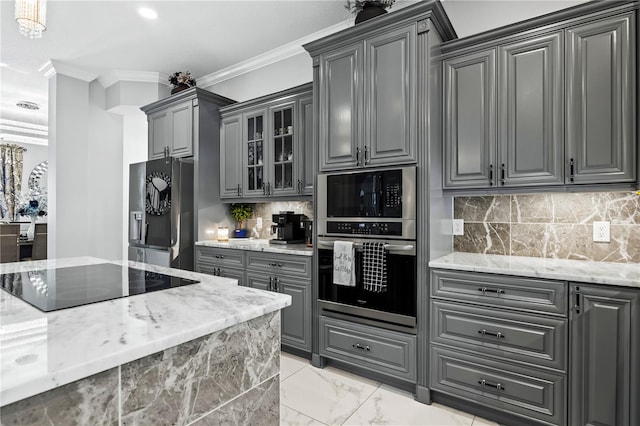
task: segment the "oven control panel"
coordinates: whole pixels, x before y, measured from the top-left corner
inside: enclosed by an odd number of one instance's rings
[[[327,233],[332,234],[367,235],[373,235],[402,236],[402,222],[357,222],[351,221],[341,222],[327,221]]]

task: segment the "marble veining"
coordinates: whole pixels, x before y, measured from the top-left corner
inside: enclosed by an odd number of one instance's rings
[[[312,256],[313,252],[313,249],[308,247],[304,244],[284,244],[282,245],[269,243],[269,240],[259,239],[230,239],[229,242],[219,242],[215,240],[205,240],[196,242],[195,245],[210,247],[225,248],[245,250],[264,252],[287,254],[295,255]]]
[[[454,251],[476,253],[598,261],[622,263],[640,263],[640,197],[632,191],[621,192],[526,194],[468,197],[456,197],[454,201],[454,218],[465,219],[465,235],[453,237]],[[592,241],[593,221],[610,221],[611,242],[606,243]]]
[[[279,369],[280,337],[280,316],[278,311],[249,321],[123,365],[121,374],[122,388],[122,424],[165,424],[184,425],[192,422],[271,377],[277,376]]]
[[[126,261],[114,263],[200,280],[199,284],[176,288],[57,311],[45,313],[0,290],[0,316],[2,353],[0,357],[0,404],[4,406],[39,393],[95,374],[169,348],[281,309],[291,304],[291,296],[239,286],[235,280]],[[99,258],[79,258],[5,264],[0,265],[0,273],[26,271],[47,267],[65,267],[107,262]]]
[[[3,407],[0,411],[0,423],[4,425],[29,425],[33,426],[56,425],[118,425],[118,369],[115,368],[78,381],[74,382],[52,390],[14,403]]]
[[[493,255],[455,252],[429,262],[429,267],[443,269],[479,272],[563,280],[577,282],[612,285],[640,288],[640,264],[626,264],[610,262],[542,258],[534,257]]]

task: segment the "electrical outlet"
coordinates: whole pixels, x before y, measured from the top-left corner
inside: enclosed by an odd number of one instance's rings
[[[593,242],[610,242],[610,222],[606,221],[593,221]]]
[[[453,219],[453,235],[464,235],[464,220],[462,219]]]
[[[256,222],[256,228],[260,229],[264,226],[263,225],[262,217],[257,217]]]

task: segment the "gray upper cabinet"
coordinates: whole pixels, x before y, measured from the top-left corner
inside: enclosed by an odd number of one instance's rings
[[[179,157],[187,157],[193,155],[193,107],[198,105],[196,99],[190,100],[171,106],[165,110],[148,116],[149,132],[149,159],[162,158],[166,156]]]
[[[625,289],[602,286],[584,285],[573,283],[570,288],[572,300],[574,305],[571,322],[571,373],[570,425],[575,426],[591,425],[614,426],[628,426],[640,424],[640,362],[640,291],[636,289]]]
[[[416,130],[416,40],[417,28],[416,23],[399,28],[391,29],[363,40],[319,55],[319,78],[320,82],[319,107],[320,171],[392,164],[413,163],[417,161]]]
[[[569,168],[568,177],[571,183],[634,182],[636,177],[636,68],[635,57],[636,47],[635,12],[585,24],[567,30],[567,141]]]
[[[243,125],[242,154],[240,163],[241,167],[242,194],[246,197],[258,197],[267,195],[270,188],[265,178],[267,172],[266,168],[268,163],[265,146],[265,141],[267,137],[266,120],[267,116],[267,112],[265,108],[260,108],[243,113]]]
[[[313,96],[307,96],[302,98],[298,101],[299,121],[298,127],[299,131],[299,139],[298,156],[303,160],[295,162],[298,164],[298,181],[297,185],[298,193],[308,195],[313,195],[314,178],[315,174],[314,139],[314,130],[313,121],[314,117],[313,108]]]
[[[416,156],[416,71],[416,56],[415,52],[416,36],[415,25],[387,32],[382,35],[365,40],[365,87],[364,94],[365,116],[365,132],[362,164],[374,166],[396,163],[416,162]]]
[[[564,183],[563,166],[563,56],[562,31],[504,45],[498,48],[498,157],[499,177],[498,186],[558,185]]]
[[[320,101],[319,122],[320,152],[321,160],[320,171],[357,167],[361,163],[360,152],[362,129],[361,115],[363,108],[363,44],[355,44],[320,56]]]
[[[242,114],[238,114],[226,117],[221,122],[220,172],[221,182],[221,197],[240,197],[242,193],[242,178],[240,166],[243,145],[242,132],[243,127],[242,120]]]
[[[486,189],[490,188],[567,186],[578,184],[628,183],[637,182],[636,57],[636,13],[633,2],[592,2],[568,12],[550,15],[448,43],[443,45],[444,121],[444,171],[443,188],[448,189]]]
[[[148,129],[148,160],[166,157],[198,157],[202,147],[206,151],[206,147],[215,144],[217,149],[217,137],[212,138],[210,134],[213,127],[218,133],[218,109],[235,101],[202,89],[193,87],[139,108],[147,115]]]
[[[495,91],[495,49],[477,52],[446,60],[443,64],[444,70],[444,108],[445,114],[444,135],[445,165],[444,188],[481,188],[494,185],[496,173]]]
[[[281,92],[220,109],[222,116],[220,158],[225,164],[220,165],[221,181],[221,198],[263,199],[269,197],[297,196],[313,194],[313,164],[313,99],[311,95],[311,83]]]

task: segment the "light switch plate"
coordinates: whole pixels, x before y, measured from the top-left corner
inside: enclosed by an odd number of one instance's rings
[[[256,224],[256,228],[261,229],[263,225],[262,217],[257,217]]]
[[[464,235],[464,220],[462,219],[453,219],[453,230],[452,234],[455,235]]]
[[[610,222],[606,221],[593,221],[593,242],[610,242]]]

